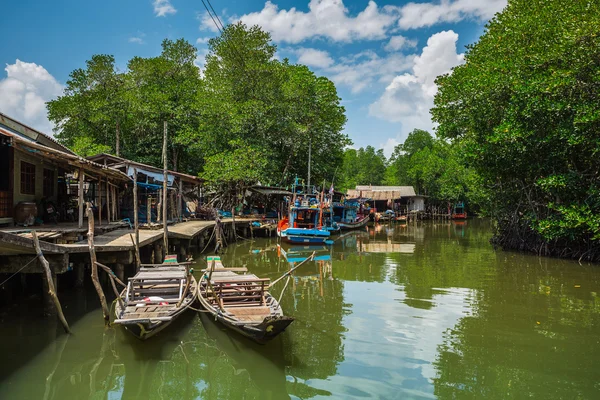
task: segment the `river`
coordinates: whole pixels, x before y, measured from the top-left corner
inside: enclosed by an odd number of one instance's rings
[[[97,300],[91,287],[84,293],[59,293],[74,335],[64,335],[54,318],[39,318],[41,303],[37,297],[26,300],[24,308],[2,310],[0,334],[0,399],[306,399],[310,398],[445,399],[600,399],[600,266],[494,250],[488,243],[492,228],[486,220],[470,220],[463,223],[425,223],[397,227],[378,226],[340,236],[330,248],[303,248],[284,245],[279,249],[275,238],[243,241],[227,248],[221,259],[226,266],[246,266],[254,274],[274,279],[290,267],[289,261],[299,260],[316,250],[317,260],[300,267],[281,298],[284,311],[296,321],[272,343],[262,346],[230,332],[204,314],[188,312],[165,331],[146,342],[140,342],[118,327],[105,330]],[[278,295],[284,282],[272,291]]]

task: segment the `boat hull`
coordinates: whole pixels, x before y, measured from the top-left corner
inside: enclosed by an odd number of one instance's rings
[[[237,332],[245,337],[263,345],[267,343],[283,332],[294,320],[294,318],[288,316],[272,317],[267,317],[263,322],[258,325],[239,325],[232,323],[221,315],[217,314],[216,320],[226,326],[230,329]]]
[[[266,298],[266,302],[271,310],[270,315],[265,316],[263,320],[259,322],[247,322],[237,319],[235,315],[228,312],[226,307],[223,311],[211,303],[207,297],[208,296],[206,288],[208,287],[206,275],[203,275],[198,286],[198,298],[202,307],[214,317],[216,321],[220,322],[228,328],[260,344],[265,344],[283,332],[295,319],[284,315],[279,303],[267,291]],[[216,268],[214,271],[218,273],[220,269]]]
[[[357,222],[353,223],[349,223],[339,222],[337,223],[341,230],[348,230],[359,229],[364,227],[369,223],[370,219],[369,217],[364,217],[363,219]]]
[[[140,340],[145,340],[154,336],[166,328],[190,306],[197,300],[197,284],[196,279],[192,277],[192,282],[190,286],[190,297],[186,299],[178,309],[170,314],[171,319],[166,321],[164,320],[153,320],[151,317],[142,321],[136,320],[129,323],[129,322],[122,320],[116,324],[123,326],[127,331]],[[123,316],[123,309],[120,303],[117,301],[114,313],[116,321]],[[120,297],[125,298],[125,293],[127,289],[124,289]]]

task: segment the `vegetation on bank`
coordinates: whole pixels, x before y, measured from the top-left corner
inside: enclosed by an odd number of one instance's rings
[[[531,250],[541,254],[575,257],[600,261],[600,30],[600,1],[582,0],[567,2],[556,0],[512,0],[504,11],[490,21],[478,43],[469,47],[465,55],[465,63],[436,81],[439,87],[432,113],[435,121],[439,123],[437,134],[461,149],[466,163],[478,173],[490,197],[489,211],[499,223],[495,242],[505,247]]]

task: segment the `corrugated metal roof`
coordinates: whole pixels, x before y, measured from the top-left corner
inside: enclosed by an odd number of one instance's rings
[[[117,168],[129,165],[139,167],[138,169],[145,169],[153,172],[163,174],[163,169],[146,164],[130,160],[124,158],[109,154],[103,153],[87,157],[87,159],[98,163],[103,163],[104,159],[110,162],[110,164],[106,164],[114,168]],[[204,180],[200,177],[187,174],[170,170],[167,170],[168,174],[174,176],[180,177],[184,180],[196,182],[203,182]]]
[[[45,146],[70,154],[76,154],[69,149],[58,142],[53,137],[31,127],[5,114],[0,112],[0,124],[4,129],[17,134],[22,137],[26,137],[31,140],[39,143]]]
[[[388,192],[391,191],[396,191],[400,192],[402,197],[416,196],[413,186],[381,186],[361,185],[357,185],[355,190],[360,191],[371,191],[375,192],[384,191]]]
[[[249,189],[252,191],[254,191],[260,194],[267,195],[292,195],[292,192],[289,191],[283,188],[264,186],[254,186]]]
[[[91,172],[105,176],[107,176],[124,181],[128,181],[129,177],[120,171],[106,166],[101,165],[74,154],[65,152],[36,142],[30,138],[23,135],[4,128],[0,126],[0,135],[8,137],[12,139],[12,146],[21,151],[28,152],[39,157],[55,160],[74,167],[83,169],[87,172]]]

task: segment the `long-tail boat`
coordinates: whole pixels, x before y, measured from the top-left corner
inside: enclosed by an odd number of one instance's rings
[[[236,268],[224,268],[219,256],[211,256],[206,258],[209,266],[203,273],[198,286],[198,297],[203,307],[218,321],[222,323],[227,327],[261,344],[266,343],[281,333],[293,322],[294,318],[284,315],[280,304],[268,291],[270,280],[266,278],[260,278],[253,274],[240,274],[236,272],[247,272],[246,267]]]
[[[121,325],[139,339],[144,340],[153,336],[168,326],[190,306],[194,303],[197,297],[197,282],[193,275],[193,271],[187,267],[191,263],[177,263],[176,256],[168,255],[163,264],[142,264],[140,270],[134,277],[130,278],[127,287],[123,290],[115,308],[115,324]]]

